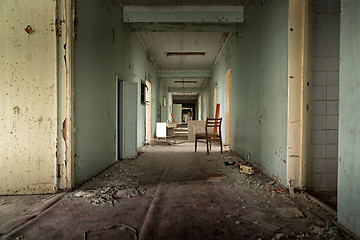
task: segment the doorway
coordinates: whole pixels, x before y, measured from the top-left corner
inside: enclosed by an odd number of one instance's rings
[[[146,95],[145,100],[146,98],[146,105],[145,103],[146,109],[145,130],[145,141],[147,144],[150,143],[152,135],[152,87],[151,83],[147,78],[146,80],[146,87],[147,85],[146,91]]]
[[[225,74],[225,104],[224,108],[225,110],[225,138],[224,145],[230,145],[231,125],[231,69],[229,69]]]
[[[218,87],[216,83],[213,88],[213,117],[216,118],[216,114],[217,102],[217,87]]]
[[[131,82],[126,82],[121,79],[117,74],[116,77],[116,160],[131,158],[137,155],[137,83]]]

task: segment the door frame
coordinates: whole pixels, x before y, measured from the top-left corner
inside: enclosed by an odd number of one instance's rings
[[[145,102],[146,100],[145,109],[145,143],[150,143],[152,136],[152,84],[150,80],[149,79],[145,79],[146,87],[147,85],[145,96]]]
[[[230,145],[231,127],[231,67],[225,74],[225,102],[224,106],[225,114],[225,134],[224,145]]]

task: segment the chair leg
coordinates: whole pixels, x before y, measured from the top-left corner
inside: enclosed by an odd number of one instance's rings
[[[207,152],[208,156],[209,154],[209,140],[210,139],[206,138]],[[210,146],[211,146],[211,145],[210,144]]]
[[[220,141],[221,153],[223,153],[223,149],[222,140],[220,137]]]
[[[195,138],[195,153],[197,150],[197,138]]]

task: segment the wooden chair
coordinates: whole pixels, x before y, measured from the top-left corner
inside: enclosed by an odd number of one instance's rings
[[[206,123],[205,129],[205,133],[196,133],[195,136],[195,153],[197,150],[197,143],[198,139],[206,139],[207,150],[207,154],[209,154],[209,143],[210,145],[210,152],[211,150],[211,142],[220,142],[221,152],[222,154],[223,150],[222,145],[221,126],[222,118],[217,118],[219,119],[213,118],[207,118]],[[215,129],[211,132],[210,133],[208,128],[212,128]],[[217,133],[217,128],[218,130],[219,133]]]

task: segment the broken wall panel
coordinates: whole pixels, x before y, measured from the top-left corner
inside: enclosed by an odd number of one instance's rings
[[[0,5],[0,28],[2,32],[0,36],[0,44],[1,48],[0,59],[0,165],[1,172],[0,177],[0,194],[25,194],[50,193],[56,190],[56,158],[57,126],[57,73],[55,21],[56,17],[56,2],[43,0],[21,0],[17,1],[3,0]]]

